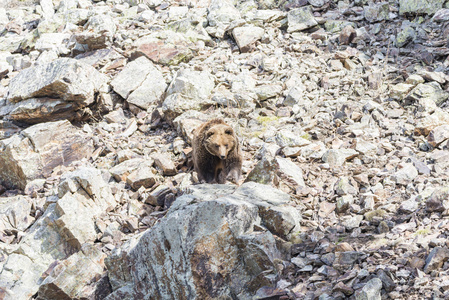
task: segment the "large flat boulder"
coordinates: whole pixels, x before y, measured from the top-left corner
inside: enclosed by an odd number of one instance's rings
[[[17,188],[24,189],[27,183],[32,180],[49,176],[55,167],[61,165],[69,165],[70,163],[90,156],[94,150],[93,143],[90,136],[78,129],[67,120],[62,121],[43,123],[34,125],[11,137],[0,141],[0,166],[0,183],[9,188]]]
[[[94,102],[94,94],[99,91],[106,84],[107,80],[106,75],[102,74],[91,66],[74,59],[68,58],[60,58],[47,64],[39,65],[22,70],[19,74],[12,79],[9,86],[9,93],[7,99],[12,102],[19,102],[31,98],[44,97],[48,97],[76,102],[81,105],[88,105]]]
[[[11,80],[7,97],[7,105],[9,105],[10,115],[11,119],[27,123],[38,123],[38,122],[59,120],[65,118],[70,119],[74,117],[73,112],[94,103],[96,94],[106,90],[108,80],[106,75],[102,74],[93,67],[87,64],[71,58],[60,58],[46,64],[40,64],[23,70]]]
[[[251,299],[259,289],[265,286],[275,287],[274,279],[277,274],[274,261],[284,258],[276,243],[278,232],[294,232],[299,230],[300,213],[293,207],[289,206],[290,196],[271,187],[254,183],[247,183],[238,188],[230,185],[214,185],[204,184],[191,187],[190,193],[179,197],[173,204],[165,217],[151,229],[132,239],[106,259],[106,264],[113,291],[106,299],[131,299],[144,298],[167,299],[207,299],[228,298]]]

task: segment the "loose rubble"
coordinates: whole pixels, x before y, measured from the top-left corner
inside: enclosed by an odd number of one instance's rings
[[[342,1],[315,0],[255,1],[203,0],[187,1],[135,0],[5,0],[0,6],[0,299],[203,299],[214,298],[269,299],[444,299],[449,297],[449,141],[449,2],[444,0]],[[222,118],[236,131],[243,153],[243,178],[238,184],[200,184],[192,164],[192,130],[211,118]]]

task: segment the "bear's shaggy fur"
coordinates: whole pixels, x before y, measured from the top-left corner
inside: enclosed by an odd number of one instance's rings
[[[241,151],[237,136],[232,128],[221,119],[213,119],[203,124],[193,131],[194,136],[192,145],[193,149],[193,158],[194,168],[197,173],[200,182],[215,183],[225,183],[227,179],[237,184],[241,176],[242,158]]]

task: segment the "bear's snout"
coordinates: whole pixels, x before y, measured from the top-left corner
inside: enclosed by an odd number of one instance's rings
[[[227,148],[224,146],[220,146],[219,151],[219,157],[222,159],[226,159],[227,153]]]

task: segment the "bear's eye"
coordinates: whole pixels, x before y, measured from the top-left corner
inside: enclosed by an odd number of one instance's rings
[[[228,144],[225,144],[225,147],[228,148]]]
[[[217,144],[213,146],[218,149],[219,147],[219,145]]]
[[[229,129],[225,131],[225,134],[232,135],[232,130],[229,130]]]
[[[213,135],[214,133],[215,132],[211,131],[207,133],[207,137],[209,137]]]

